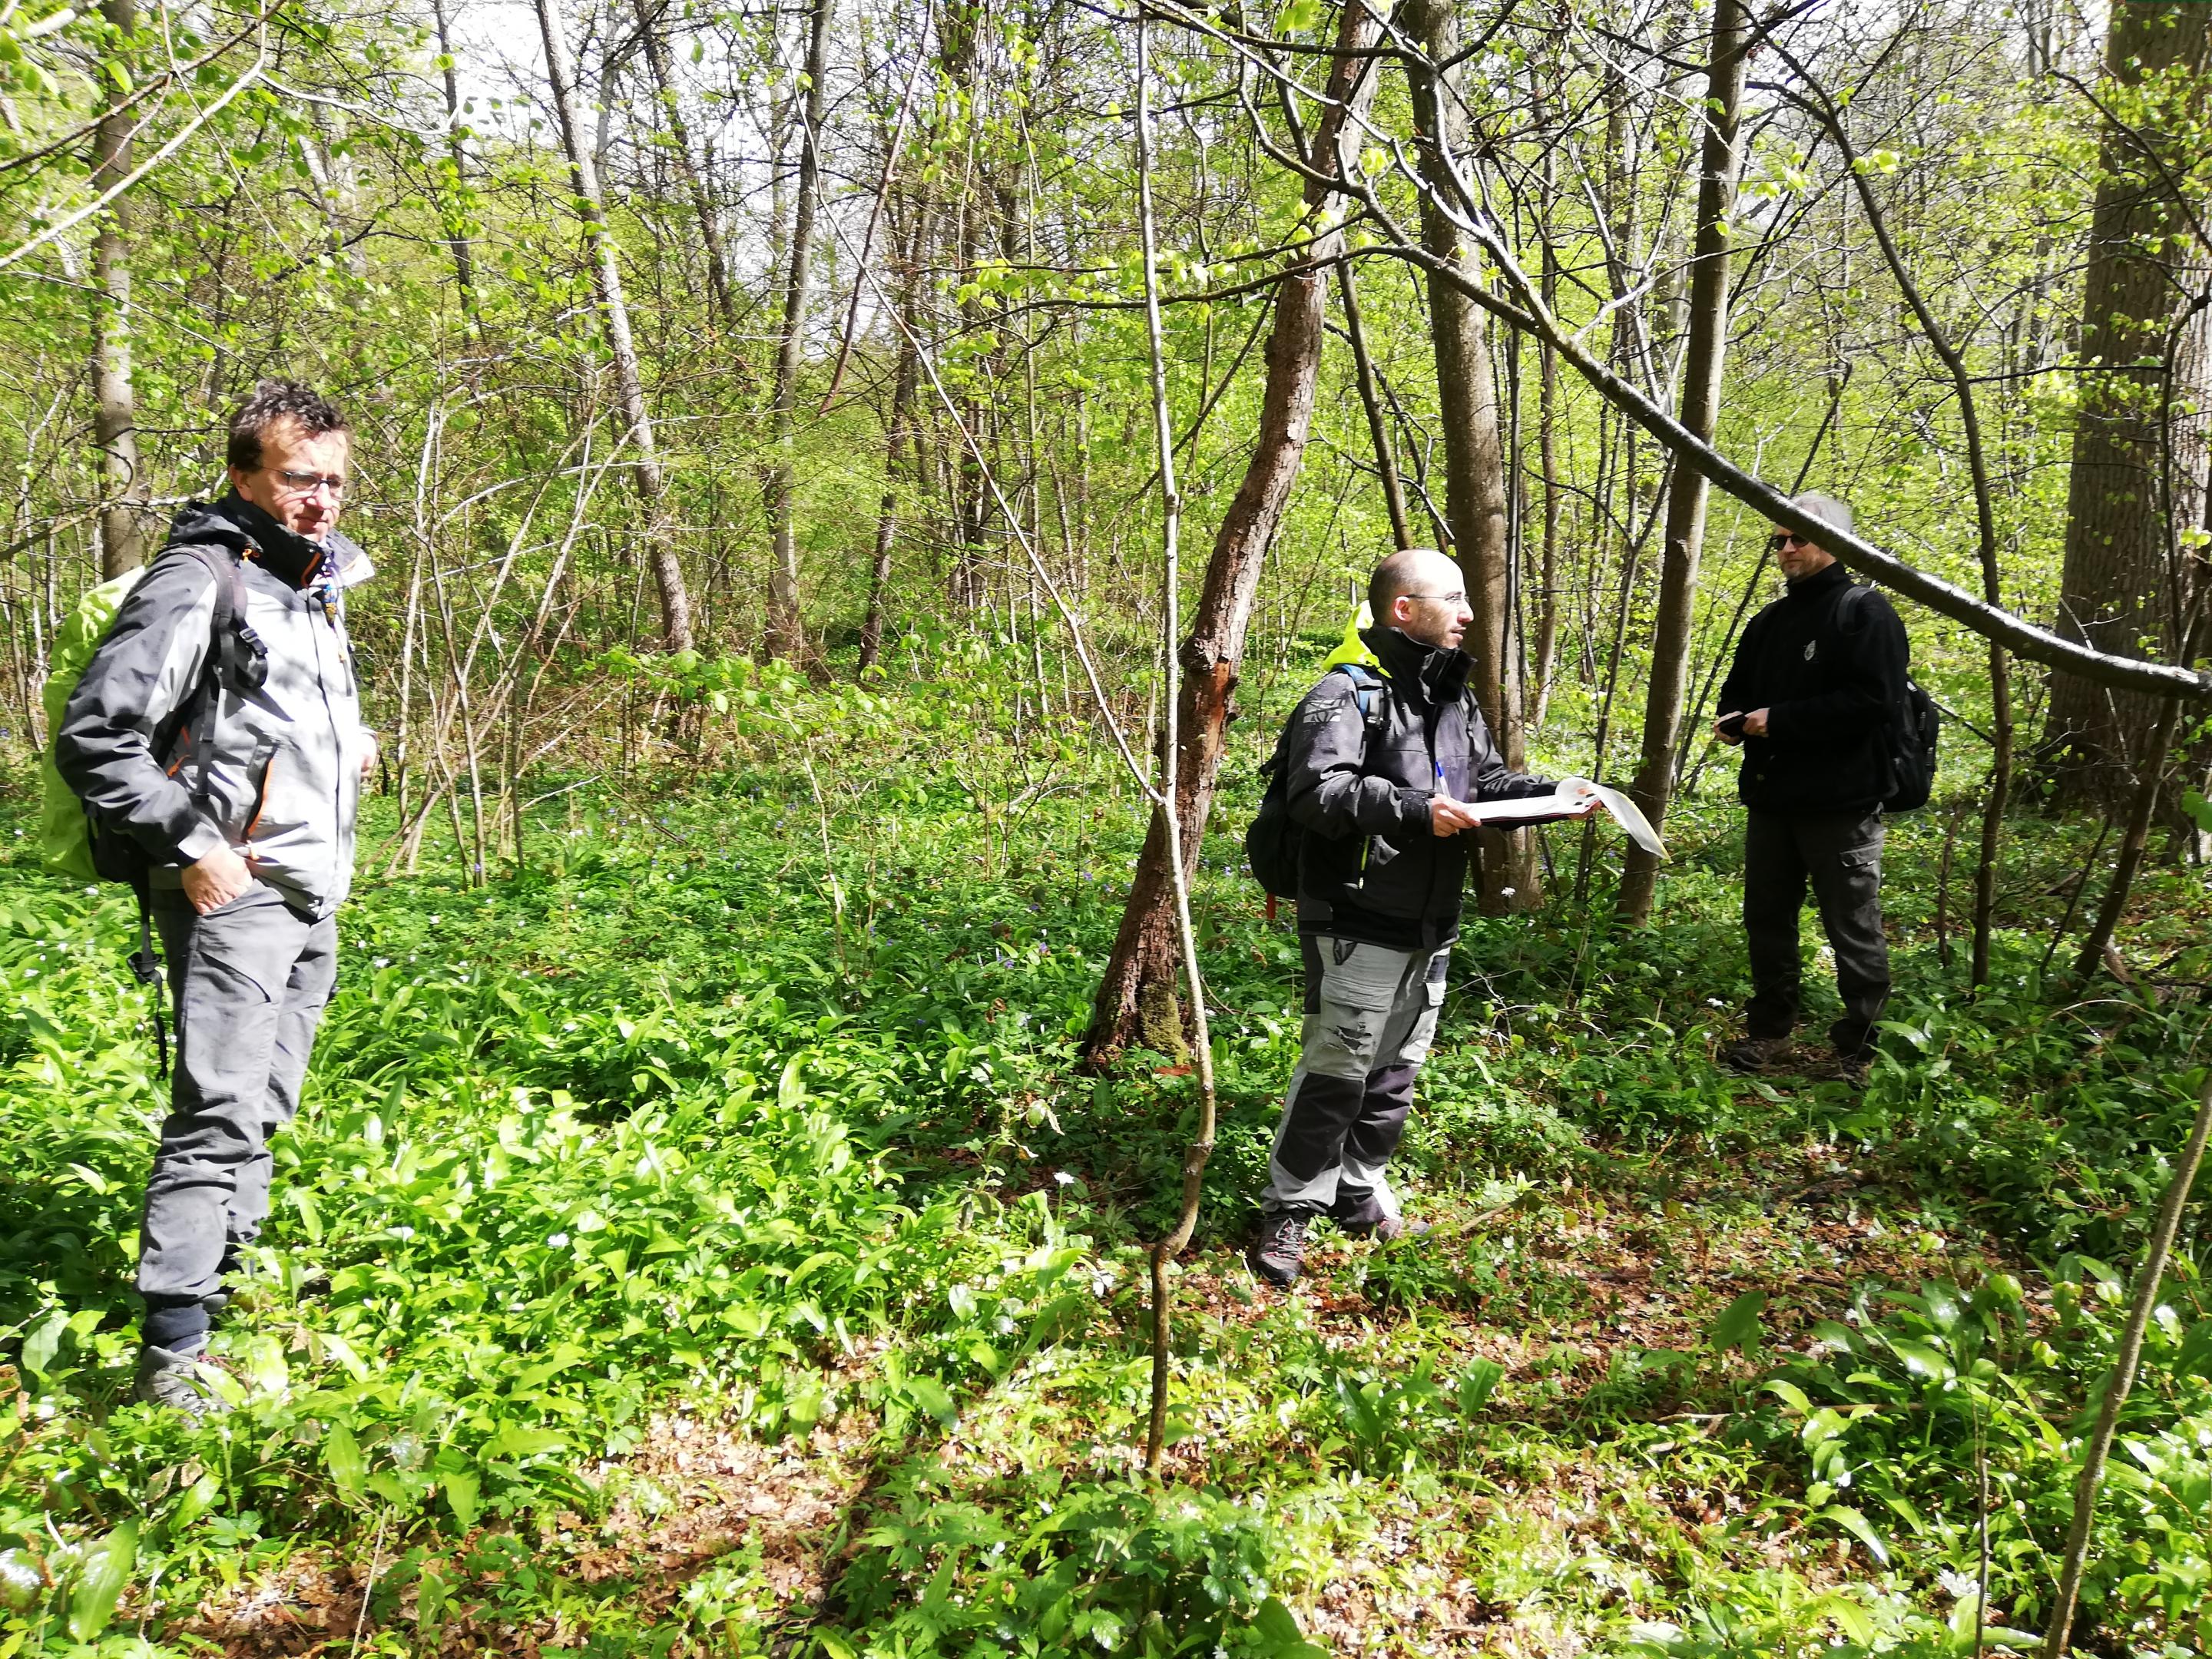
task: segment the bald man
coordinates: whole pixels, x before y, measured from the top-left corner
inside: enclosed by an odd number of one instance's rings
[[[1352,633],[1291,718],[1280,753],[1289,816],[1304,830],[1297,902],[1306,982],[1303,1048],[1272,1151],[1259,1237],[1247,1255],[1255,1273],[1285,1287],[1299,1275],[1308,1229],[1316,1217],[1331,1216],[1347,1234],[1393,1238],[1425,1227],[1408,1223],[1387,1177],[1435,1031],[1473,848],[1465,832],[1481,823],[1480,803],[1550,793],[1552,781],[1506,769],[1468,686],[1473,660],[1458,648],[1473,618],[1459,567],[1436,550],[1406,550],[1382,562],[1370,582],[1368,612],[1374,624]]]

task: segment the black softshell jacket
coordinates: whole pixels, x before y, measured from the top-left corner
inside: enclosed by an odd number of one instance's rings
[[[1887,598],[1871,588],[1853,601],[1847,623],[1842,611],[1851,578],[1838,564],[1790,584],[1784,596],[1758,612],[1743,633],[1718,701],[1723,714],[1768,708],[1768,737],[1745,738],[1740,780],[1740,798],[1753,810],[1796,816],[1869,811],[1881,804],[1892,788],[1884,728],[1905,693],[1910,647],[1903,623]]]
[[[1463,802],[1517,799],[1551,793],[1551,781],[1508,770],[1467,687],[1473,660],[1463,653],[1423,645],[1395,629],[1371,628],[1360,634],[1384,680],[1377,735],[1370,747],[1354,686],[1348,676],[1333,672],[1307,695],[1292,717],[1284,754],[1287,811],[1307,833],[1301,860],[1298,904],[1300,930],[1409,949],[1440,945],[1455,936],[1474,839],[1470,833],[1440,838],[1431,829],[1431,801],[1438,792]]]

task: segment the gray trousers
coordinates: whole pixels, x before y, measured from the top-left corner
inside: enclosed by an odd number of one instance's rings
[[[1400,1215],[1400,1206],[1384,1172],[1400,1142],[1420,1066],[1430,1051],[1443,995],[1450,950],[1402,950],[1331,937],[1308,935],[1302,939],[1306,981],[1302,1050],[1272,1150],[1263,1209],[1333,1212],[1341,1220],[1369,1224]]]
[[[334,916],[316,920],[267,885],[259,884],[207,916],[197,915],[180,890],[155,891],[151,902],[172,983],[178,1033],[171,1102],[148,1183],[137,1283],[148,1307],[143,1330],[146,1341],[183,1352],[200,1346],[240,1249],[254,1240],[269,1211],[272,1167],[269,1137],[295,1116],[319,1018],[335,985],[337,939]]]
[[[1787,1036],[1798,1023],[1802,998],[1799,917],[1809,884],[1835,958],[1838,990],[1846,1012],[1828,1033],[1838,1053],[1856,1056],[1867,1048],[1892,986],[1881,902],[1881,860],[1886,830],[1880,813],[1787,816],[1753,811],[1747,817],[1743,911],[1753,991],[1747,1010],[1747,1034],[1756,1040]]]

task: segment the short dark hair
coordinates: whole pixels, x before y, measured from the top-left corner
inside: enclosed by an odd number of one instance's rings
[[[229,467],[246,473],[261,468],[264,438],[274,425],[289,420],[309,438],[333,433],[350,434],[349,422],[334,402],[301,382],[273,378],[259,381],[251,397],[233,413],[228,426],[225,458]]]

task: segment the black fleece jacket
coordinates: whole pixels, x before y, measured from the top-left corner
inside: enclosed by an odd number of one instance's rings
[[[1438,792],[1464,802],[1516,799],[1550,793],[1551,781],[1508,770],[1466,685],[1473,660],[1463,653],[1426,646],[1395,629],[1374,627],[1361,633],[1384,680],[1380,730],[1370,747],[1352,678],[1332,672],[1307,695],[1291,718],[1284,759],[1288,812],[1306,831],[1301,860],[1297,911],[1301,930],[1408,949],[1439,946],[1455,936],[1474,836],[1436,836],[1431,830],[1431,801]]]
[[[1739,787],[1741,800],[1753,809],[1789,817],[1871,811],[1892,791],[1885,726],[1905,694],[1910,647],[1903,623],[1886,595],[1869,588],[1844,607],[1854,584],[1844,567],[1833,564],[1789,585],[1785,595],[1759,611],[1744,631],[1718,697],[1721,714],[1768,709],[1768,735],[1745,738]]]

